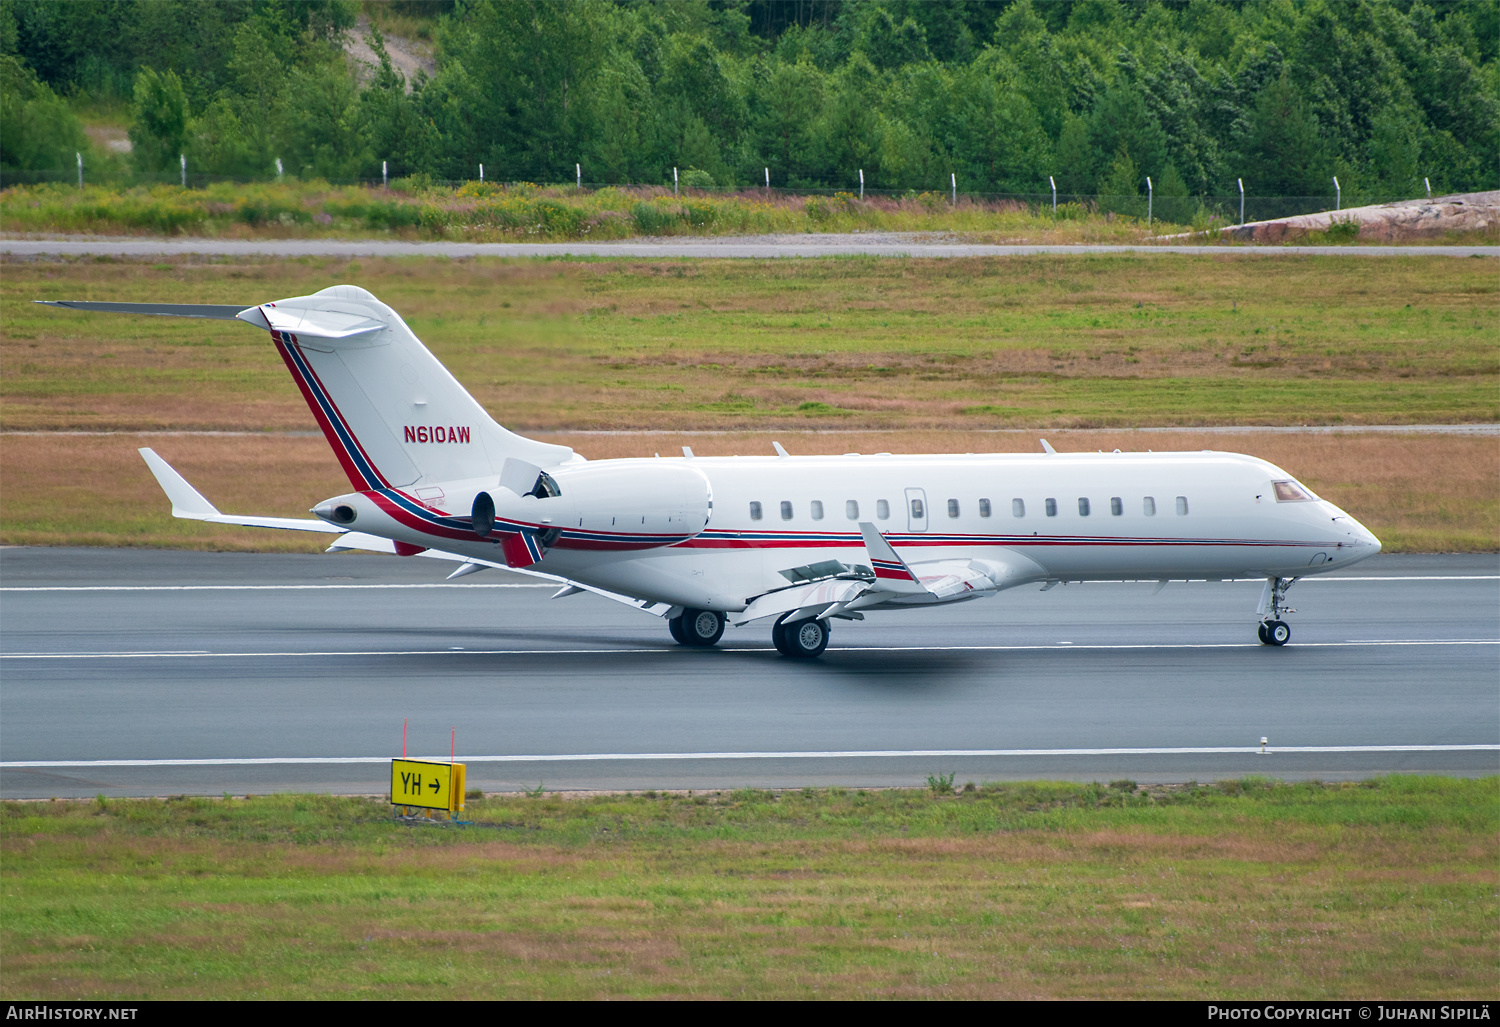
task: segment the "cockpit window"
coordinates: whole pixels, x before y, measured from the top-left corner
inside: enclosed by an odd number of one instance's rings
[[[1297,482],[1288,480],[1273,482],[1274,494],[1277,502],[1301,502],[1312,501],[1316,498],[1307,490]]]

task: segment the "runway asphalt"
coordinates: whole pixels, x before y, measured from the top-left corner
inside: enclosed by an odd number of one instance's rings
[[[1500,246],[1367,246],[1145,245],[1006,245],[966,243],[948,237],[919,234],[875,233],[657,239],[611,242],[507,243],[414,242],[390,240],[288,239],[276,240],[235,240],[200,238],[126,238],[71,236],[46,238],[0,239],[0,254],[17,257],[59,255],[150,256],[186,255],[300,257],[391,257],[412,256],[471,257],[547,257],[578,256],[632,259],[709,258],[750,259],[801,257],[858,256],[942,258],[1047,255],[1055,256],[1136,253],[1165,253],[1195,255],[1342,256],[1376,256],[1500,257]]]
[[[838,624],[823,659],[796,663],[776,656],[763,623],[729,631],[717,649],[697,652],[672,645],[661,620],[587,594],[549,601],[550,588],[498,571],[447,584],[439,562],[353,554],[318,556],[11,548],[0,550],[0,796],[12,797],[292,791],[382,792],[406,722],[410,754],[447,758],[453,729],[473,788],[609,789],[912,785],[951,771],[959,782],[1016,778],[1203,780],[1249,774],[1336,779],[1390,772],[1493,774],[1500,770],[1500,560],[1495,556],[1385,556],[1293,589],[1292,645],[1276,650],[1254,642],[1255,582],[1172,584],[1113,583],[1018,589],[986,601]]]

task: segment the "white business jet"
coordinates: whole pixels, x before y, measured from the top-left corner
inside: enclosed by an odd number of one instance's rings
[[[684,646],[713,646],[730,623],[770,620],[775,647],[788,657],[814,657],[825,651],[833,620],[863,620],[864,613],[966,601],[1022,585],[1104,580],[1266,579],[1257,612],[1260,642],[1277,647],[1288,642],[1286,590],[1301,577],[1345,568],[1380,551],[1380,542],[1360,523],[1265,460],[1223,452],[1058,454],[1043,440],[1040,454],[791,456],[777,443],[774,457],[701,458],[586,460],[570,448],[519,437],[495,422],[415,336],[398,314],[364,289],[343,284],[313,294],[249,307],[59,301],[53,305],[87,310],[239,320],[268,331],[351,482],[352,490],[315,505],[316,520],[223,515],[150,448],[140,452],[172,502],[174,516],[224,524],[336,533],[330,551],[365,550],[456,561],[453,578],[488,568],[506,568],[559,582],[558,597],[588,590],[667,619],[673,639]]]

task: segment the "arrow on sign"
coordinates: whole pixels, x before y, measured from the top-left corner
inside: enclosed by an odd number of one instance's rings
[[[440,779],[434,778],[431,786],[434,794],[438,793],[440,790]]]

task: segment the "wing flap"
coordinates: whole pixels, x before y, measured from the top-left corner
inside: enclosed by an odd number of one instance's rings
[[[822,613],[835,604],[847,603],[871,587],[866,581],[831,579],[802,586],[783,589],[761,596],[747,606],[745,610],[728,614],[733,624],[739,626],[761,618],[812,608]]]

